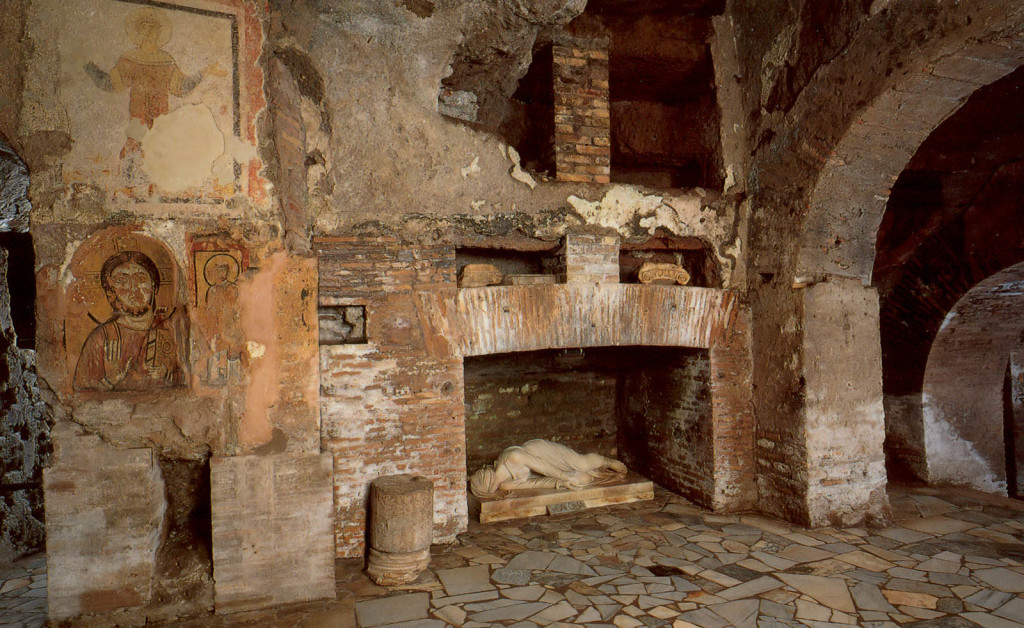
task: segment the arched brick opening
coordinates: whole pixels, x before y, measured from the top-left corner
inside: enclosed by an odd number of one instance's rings
[[[866,285],[870,282],[875,255],[876,236],[893,184],[924,140],[950,115],[959,109],[974,91],[1005,76],[1024,63],[1024,39],[1010,38],[989,42],[969,43],[904,76],[861,111],[825,162],[810,198],[802,236],[797,271],[798,278],[812,279],[835,275],[860,278]]]
[[[863,285],[865,294],[876,295],[871,284],[879,228],[894,184],[921,145],[943,121],[959,110],[975,91],[1010,74],[1024,62],[1024,43],[1019,37],[989,36],[992,41],[946,38],[940,55],[896,80],[853,118],[853,122],[825,159],[808,200],[795,271],[795,282],[799,285],[847,277]],[[882,367],[880,356],[870,358],[870,363],[851,367],[841,360],[835,361],[834,377],[852,384],[851,390],[863,391],[874,387],[873,382],[881,379]],[[881,443],[881,435],[873,433],[884,424],[880,390],[864,412],[863,440]],[[867,310],[850,311],[844,303],[825,303],[827,313],[834,316],[836,307],[848,314],[868,314],[877,330],[879,313],[875,295]],[[838,345],[814,355],[804,353],[806,362],[837,355]],[[820,316],[813,301],[805,300],[804,321]],[[809,424],[817,415],[812,401],[821,395],[810,394],[807,411]],[[815,501],[812,489],[808,500]]]
[[[929,353],[923,388],[923,442],[928,482],[965,485],[991,492],[1005,493],[1007,484],[1004,432],[1003,386],[1007,365],[1024,325],[1019,313],[1024,310],[1024,263],[1019,263],[994,274],[971,289],[948,313]]]

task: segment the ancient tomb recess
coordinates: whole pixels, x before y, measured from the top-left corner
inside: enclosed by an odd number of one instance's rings
[[[712,16],[722,12],[721,2],[644,3],[604,0],[588,3],[586,11],[566,24],[549,24],[536,31],[530,50],[503,51],[521,62],[516,84],[508,81],[509,59],[481,56],[471,40],[455,55],[452,74],[443,80],[438,111],[480,129],[493,132],[518,150],[526,169],[558,180],[597,183],[617,182],[662,187],[702,187],[719,190],[723,185],[719,111],[710,46]],[[486,67],[503,62],[502,72],[485,73]]]

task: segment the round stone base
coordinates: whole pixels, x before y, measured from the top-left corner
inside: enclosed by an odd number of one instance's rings
[[[368,554],[368,562],[366,572],[372,581],[379,585],[386,586],[404,584],[414,581],[428,566],[430,559],[429,546],[427,549],[411,552],[396,553],[382,552],[370,547]]]

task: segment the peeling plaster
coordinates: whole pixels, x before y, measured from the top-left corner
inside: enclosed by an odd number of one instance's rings
[[[999,493],[1005,495],[1007,490],[1006,482],[998,479],[991,467],[975,448],[974,444],[961,438],[957,431],[946,418],[933,398],[926,392],[922,394],[924,430],[924,441],[927,458],[928,481],[932,483],[943,482],[969,486],[982,491]]]
[[[225,139],[209,107],[202,105],[184,105],[176,110],[155,120],[152,129],[141,139],[144,156],[143,169],[154,184],[168,192],[182,192],[190,188],[200,187],[211,177],[214,164],[225,151]]]
[[[725,243],[729,235],[725,230],[729,220],[724,220],[711,208],[703,204],[701,195],[697,193],[669,196],[643,194],[639,187],[628,185],[612,185],[600,201],[589,201],[574,195],[568,197],[567,202],[587,223],[613,229],[625,237],[632,235],[636,224],[653,236],[660,227],[676,235],[697,237],[709,243]],[[722,269],[723,280],[729,285],[735,263],[730,257],[737,256],[739,252],[739,239],[727,248],[724,256],[716,247],[712,249]]]

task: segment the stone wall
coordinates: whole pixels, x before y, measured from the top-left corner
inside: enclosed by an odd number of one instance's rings
[[[453,312],[456,288],[454,248],[447,247],[411,247],[391,238],[320,238],[313,244],[320,252],[320,309],[350,305],[365,306],[366,341],[362,343],[320,346],[322,437],[325,449],[334,456],[334,501],[338,557],[361,556],[365,545],[366,501],[371,481],[380,476],[408,472],[434,481],[434,542],[445,542],[465,528],[467,520],[462,360],[452,340],[453,330],[447,328],[445,315]]]
[[[10,261],[6,250],[0,246],[0,445],[0,480],[4,499],[0,500],[0,563],[10,562],[28,551],[42,547],[44,542],[44,516],[42,486],[42,473],[51,456],[50,430],[53,422],[53,410],[43,396],[35,370],[35,355],[33,351],[19,349],[11,315],[11,303],[7,285],[7,278]]]

